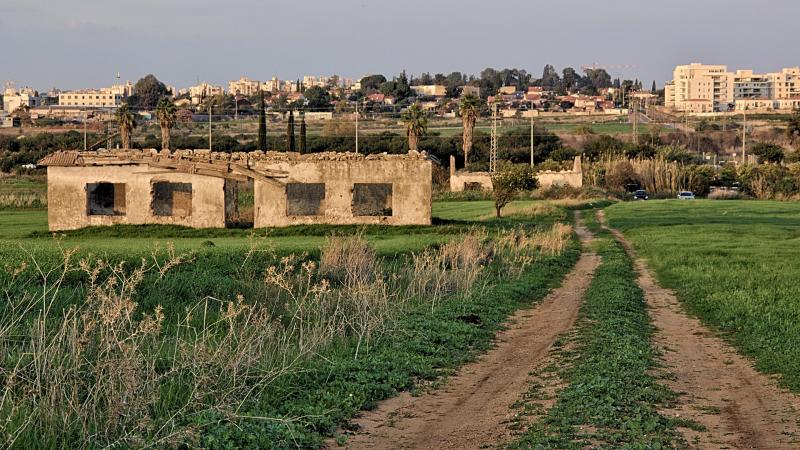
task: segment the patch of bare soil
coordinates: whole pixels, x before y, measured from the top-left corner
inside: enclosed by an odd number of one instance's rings
[[[738,354],[731,346],[704,327],[699,320],[686,314],[673,292],[659,286],[642,259],[638,259],[632,246],[618,230],[609,229],[636,262],[640,285],[645,294],[652,320],[656,328],[655,344],[663,353],[662,358],[671,376],[663,382],[681,396],[674,408],[663,412],[696,422],[704,426],[706,431],[682,429],[689,443],[698,449],[800,449],[800,427],[799,423],[800,397],[778,387],[775,380],[755,370],[750,360]],[[598,213],[601,222],[605,218]]]
[[[478,360],[465,366],[440,389],[428,392],[418,397],[406,393],[381,403],[377,409],[366,414],[357,422],[361,429],[348,439],[346,447],[354,449],[470,449],[493,447],[513,436],[508,426],[517,413],[512,406],[528,389],[529,374],[547,362],[547,355],[557,337],[572,327],[576,319],[581,301],[599,263],[599,256],[584,252],[575,267],[565,279],[561,287],[552,291],[538,306],[517,312],[509,321],[508,329],[498,334],[495,347]],[[584,244],[592,238],[587,229],[578,225],[576,231]]]

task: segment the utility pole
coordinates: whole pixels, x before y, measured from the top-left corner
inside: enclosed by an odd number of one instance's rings
[[[209,120],[208,124],[209,124],[208,136],[209,146],[209,151],[212,151],[212,121],[211,116],[212,110],[211,103],[209,100],[208,112]]]
[[[530,116],[530,166],[533,167],[534,165],[534,119],[533,106],[533,102],[531,102],[531,108],[529,112]]]
[[[639,118],[640,110],[639,111],[640,106],[640,101],[637,97],[634,101],[634,143],[637,144],[639,143],[639,132],[638,134],[640,116]]]
[[[746,162],[746,134],[747,128],[746,117],[747,105],[743,110],[743,116],[742,149],[742,163],[745,164]]]
[[[358,100],[356,100],[355,111],[355,152],[359,154],[359,119]]]
[[[88,116],[88,112],[84,110],[84,151],[86,151],[88,146],[87,139],[87,128]]]
[[[492,115],[491,136],[490,159],[490,165],[489,169],[490,173],[494,173],[497,168],[497,111],[497,103],[495,102],[492,106]]]

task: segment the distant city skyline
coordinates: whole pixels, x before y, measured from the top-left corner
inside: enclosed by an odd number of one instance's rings
[[[792,48],[796,17],[800,17],[800,3],[795,0],[771,0],[768,6],[740,0],[673,1],[657,8],[646,2],[619,0],[614,3],[576,0],[547,3],[516,0],[489,3],[475,0],[410,0],[403,3],[359,0],[288,2],[273,4],[251,0],[191,0],[122,2],[115,0],[5,0],[0,7],[0,27],[7,38],[4,63],[0,64],[0,82],[12,80],[20,87],[75,89],[108,86],[118,82],[115,76],[119,71],[122,83],[152,73],[167,85],[183,87],[204,81],[221,85],[244,76],[265,81],[273,76],[290,80],[307,75],[336,75],[356,79],[365,74],[380,73],[390,77],[405,69],[409,74],[461,72],[478,75],[485,67],[524,69],[538,78],[545,64],[553,64],[559,71],[568,65],[580,71],[580,65],[635,65],[623,71],[608,70],[612,77],[637,78],[648,88],[654,79],[662,87],[676,65],[697,62],[768,72],[799,65],[797,52]]]

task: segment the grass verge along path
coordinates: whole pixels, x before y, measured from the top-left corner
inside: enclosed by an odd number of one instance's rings
[[[440,388],[417,397],[405,393],[380,404],[377,409],[358,420],[359,430],[346,444],[351,449],[384,448],[428,448],[445,449],[490,448],[509,438],[508,424],[516,412],[510,407],[524,390],[529,373],[541,365],[558,336],[573,326],[583,297],[600,259],[593,253],[585,251],[560,287],[554,290],[538,305],[517,311],[507,322],[508,328],[500,332],[493,341],[497,345],[476,361],[463,367]],[[579,221],[576,231],[585,246],[592,237]],[[541,298],[536,291],[528,300],[535,303]]]
[[[670,409],[669,414],[701,424],[702,428],[687,428],[682,430],[687,439],[698,448],[735,448],[794,449],[800,447],[800,425],[796,414],[800,409],[800,397],[778,388],[775,381],[757,372],[749,361],[718,337],[714,335],[695,318],[686,316],[673,292],[660,286],[650,273],[645,262],[637,257],[633,247],[618,230],[611,231],[634,260],[639,276],[638,282],[644,292],[656,332],[653,340],[659,348],[664,350],[662,358],[671,375],[665,383],[680,395]]]
[[[768,201],[728,201],[698,200],[694,201],[657,201],[620,203],[605,210],[610,225],[622,232],[653,271],[662,286],[674,290],[687,312],[698,317],[707,326],[721,333],[743,354],[754,359],[757,369],[769,374],[779,374],[781,382],[793,391],[800,392],[800,286],[798,279],[800,267],[800,203]]]
[[[643,293],[636,284],[636,276],[630,259],[620,245],[610,239],[607,232],[601,232],[595,248],[602,261],[585,296],[574,344],[574,357],[561,376],[566,386],[557,395],[554,404],[538,422],[534,423],[509,446],[513,448],[556,448],[565,449],[602,448],[667,448],[682,447],[685,443],[676,429],[677,421],[659,413],[659,408],[673,399],[674,394],[656,380],[652,374],[657,365],[656,353],[650,343],[653,330],[648,317]]]

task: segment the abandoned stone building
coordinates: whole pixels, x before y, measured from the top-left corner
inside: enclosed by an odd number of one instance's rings
[[[450,188],[452,192],[457,192],[475,190],[492,190],[492,175],[488,172],[483,172],[455,171],[455,158],[451,155],[450,162]],[[538,171],[536,175],[540,188],[548,188],[554,186],[566,186],[579,187],[583,186],[582,164],[580,156],[576,156],[573,162],[573,166],[571,170],[554,171]]]
[[[129,224],[173,224],[199,228],[237,226],[245,223],[257,227],[282,226],[297,224],[375,224],[406,225],[431,223],[432,165],[426,154],[417,152],[401,155],[367,155],[329,152],[306,155],[273,152],[221,153],[202,150],[157,151],[153,150],[127,150],[88,152],[67,151],[50,154],[38,163],[47,167],[48,191],[48,220],[50,230],[66,230],[98,225]],[[252,211],[248,213],[240,206],[248,188],[252,190]]]

